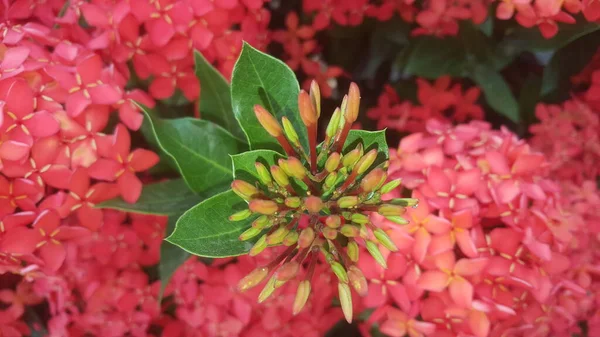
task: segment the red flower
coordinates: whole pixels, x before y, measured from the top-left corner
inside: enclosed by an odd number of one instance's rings
[[[135,172],[145,171],[159,162],[159,157],[153,152],[143,149],[137,149],[130,153],[130,136],[125,125],[119,124],[116,129],[112,141],[112,145],[109,151],[102,156],[106,157],[98,159],[95,163],[90,166],[89,171],[90,176],[96,179],[108,181],[116,181],[120,192],[124,200],[133,204],[138,199],[142,189],[142,182],[136,177]]]
[[[95,204],[112,198],[116,195],[114,185],[104,183],[100,183],[90,186],[90,179],[88,175],[87,170],[83,168],[78,168],[72,175],[69,184],[69,192],[64,203],[58,210],[59,214],[63,218],[67,217],[70,213],[75,212],[80,224],[95,232],[103,224],[103,215],[102,210],[95,208]]]

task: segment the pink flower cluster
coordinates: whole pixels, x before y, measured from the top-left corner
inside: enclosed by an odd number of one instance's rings
[[[407,101],[401,101],[394,88],[388,85],[378,99],[378,105],[369,109],[367,113],[369,118],[377,120],[377,129],[389,128],[401,132],[420,132],[425,130],[427,121],[433,118],[446,121],[464,122],[473,119],[483,119],[484,114],[481,106],[477,102],[481,91],[476,87],[472,87],[463,92],[462,86],[458,84],[451,85],[451,79],[447,76],[443,76],[431,83],[423,79],[417,79],[418,90],[417,95],[419,106]]]
[[[368,334],[372,325],[377,325],[381,331],[392,337],[411,336],[568,336],[579,331],[578,322],[589,320],[597,315],[596,293],[600,285],[597,278],[599,260],[594,248],[599,245],[597,208],[600,197],[593,181],[566,191],[550,175],[553,169],[545,156],[507,130],[494,131],[487,123],[476,121],[454,127],[434,119],[426,122],[426,130],[403,138],[391,161],[391,178],[402,178],[404,186],[413,189],[412,196],[422,200],[418,207],[408,211],[409,225],[400,227],[380,217],[372,219],[386,226],[401,253],[388,255],[388,271],[379,270],[363,253],[365,269],[371,266],[372,271],[364,273],[370,284],[370,292],[362,303],[365,308],[377,308],[363,326],[363,333]]]

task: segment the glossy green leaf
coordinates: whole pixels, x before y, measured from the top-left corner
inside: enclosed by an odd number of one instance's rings
[[[175,271],[190,257],[190,253],[171,243],[163,239],[160,249],[160,259],[158,267],[159,276],[161,281],[160,298],[163,292]],[[169,216],[167,228],[166,232],[166,236],[171,235],[175,227],[177,221],[183,212]]]
[[[520,114],[522,121],[519,125],[520,130],[517,130],[519,135],[525,135],[527,131],[528,126],[534,123],[536,119],[535,114],[535,108],[539,101],[540,95],[540,90],[542,83],[540,76],[533,74],[529,74],[522,85],[518,100]]]
[[[583,36],[596,31],[600,30],[600,24],[596,23],[582,21],[575,24],[560,24],[557,34],[553,37],[549,39],[544,38],[540,33],[539,30],[521,27],[511,30],[511,34],[502,43],[516,49],[535,52],[540,51],[556,50],[561,48]]]
[[[151,112],[145,111],[146,116],[151,123],[152,129],[160,146],[177,164],[179,171],[189,187],[196,193],[204,195],[211,195],[227,189],[232,177],[231,161],[229,155],[241,152],[246,149],[246,145],[219,126],[208,121],[193,118],[161,119],[155,117]]]
[[[200,202],[200,197],[189,188],[183,179],[174,179],[151,184],[144,185],[141,195],[135,204],[128,203],[119,197],[96,205],[97,208],[102,208],[115,209],[127,212],[131,212],[145,214],[165,215],[180,214]]]
[[[277,160],[283,157],[281,154],[271,150],[254,150],[231,156],[233,165],[234,175],[235,178],[247,181],[255,181],[259,179],[256,171],[255,164],[258,161],[262,163],[267,167],[276,164]]]
[[[458,39],[450,37],[442,39],[426,36],[415,39],[411,45],[403,51],[403,56],[401,62],[401,66],[406,74],[411,75],[434,79],[444,75],[448,75],[456,77],[460,77],[464,75],[466,66],[468,65],[467,61],[465,48]]]
[[[598,49],[598,41],[600,41],[600,31],[596,31],[580,38],[570,43],[554,53],[548,65],[544,68],[541,91],[541,95],[545,97],[545,101],[559,102],[569,98],[571,91],[571,77],[576,74],[582,71],[589,62]]]
[[[308,143],[306,129],[303,125],[298,111],[297,102],[299,90],[299,85],[293,72],[285,63],[255,49],[248,44],[244,44],[242,51],[233,71],[231,88],[232,104],[234,113],[246,135],[251,149],[271,149],[279,152],[283,151],[277,140],[268,134],[262,127],[255,116],[253,109],[254,105],[260,105],[276,116],[279,121],[284,115],[292,122],[304,147],[308,148]]]
[[[352,150],[360,143],[362,144],[365,152],[375,148],[378,150],[378,155],[374,165],[382,163],[389,158],[389,150],[386,139],[385,130],[375,131],[355,130],[351,130],[349,133],[343,148],[342,152],[345,153]]]
[[[408,37],[410,33],[410,25],[399,17],[394,17],[393,19],[381,22],[377,22],[369,40],[368,56],[358,75],[359,79],[372,79],[376,74],[380,67],[386,62],[392,59],[408,42]]]
[[[235,222],[229,221],[228,217],[234,213],[247,208],[247,203],[232,191],[228,190],[205,200],[187,211],[178,219],[175,230],[166,240],[194,255],[209,257],[225,257],[242,255],[252,247],[252,243],[247,241],[239,241],[238,236],[249,227],[251,222],[256,217],[251,217],[243,221]]]
[[[232,109],[231,98],[231,91],[229,83],[226,80],[204,57],[200,52],[196,51],[194,53],[196,75],[202,85],[202,89],[199,103],[199,107],[201,118],[207,120],[211,121],[221,126],[227,130],[233,135],[240,139],[245,140],[246,138],[235,117]]]
[[[483,91],[486,101],[494,110],[518,124],[520,120],[519,111],[519,106],[509,86],[499,72],[497,72],[492,66],[480,64],[474,67],[471,77]]]

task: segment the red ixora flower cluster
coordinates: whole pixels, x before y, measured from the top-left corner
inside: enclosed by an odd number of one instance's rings
[[[316,30],[323,30],[335,23],[344,26],[348,25],[353,26],[360,25],[367,16],[382,21],[390,20],[397,13],[404,21],[418,24],[412,33],[416,35],[432,35],[441,36],[456,35],[459,30],[459,21],[468,20],[476,24],[481,24],[487,19],[489,7],[497,1],[496,17],[505,20],[513,18],[521,25],[528,28],[538,27],[544,37],[549,38],[555,35],[558,31],[557,22],[571,24],[575,23],[574,15],[582,13],[586,20],[590,22],[597,21],[600,17],[600,5],[594,0],[570,0],[566,1],[552,0],[502,0],[498,1],[480,0],[466,0],[460,1],[438,0],[419,2],[412,0],[386,0],[380,1],[358,0],[303,0],[303,11],[315,15],[312,25]]]
[[[377,120],[377,129],[389,128],[401,132],[420,132],[426,130],[426,122],[433,118],[446,121],[464,122],[473,119],[478,120],[484,117],[483,109],[477,102],[481,91],[476,87],[472,87],[463,92],[462,86],[458,84],[451,85],[451,79],[447,76],[442,76],[432,83],[420,78],[416,81],[418,86],[417,97],[420,105],[416,105],[408,101],[401,101],[394,88],[387,85],[378,100],[378,105],[367,112],[369,118]]]
[[[159,282],[148,277],[147,268],[156,268],[165,227],[165,218],[131,215],[94,208],[97,203],[119,196],[130,203],[138,200],[143,182],[137,175],[158,163],[158,156],[149,150],[132,148],[130,132],[140,128],[143,118],[134,101],[153,107],[156,99],[168,99],[179,91],[190,101],[197,100],[201,88],[194,74],[192,49],[198,49],[228,77],[244,40],[263,48],[268,41],[266,26],[270,18],[261,0],[181,1],[40,1],[18,0],[1,2],[0,45],[0,336],[30,335],[30,327],[24,321],[25,308],[42,303],[49,304],[48,316],[43,318],[50,336],[197,335],[191,324],[206,322],[211,335],[226,335],[234,315],[244,329],[251,326],[269,331],[275,328],[261,321],[250,301],[240,310],[241,301],[212,298],[215,308],[205,310],[202,322],[191,316],[166,314],[171,309],[158,305]],[[319,322],[307,323],[312,317],[285,315],[278,308],[283,324],[294,320],[297,330],[319,334],[333,324],[324,311]],[[194,288],[183,280],[167,288],[167,294],[181,293],[176,304],[182,313],[196,290],[201,293],[209,288]],[[205,268],[205,274],[196,279],[208,282],[205,266],[198,262],[190,262],[193,268]],[[164,328],[156,334],[149,332],[152,324]],[[224,270],[218,264],[213,269]],[[218,285],[225,287],[223,278]]]
[[[413,189],[413,197],[421,199],[419,207],[408,211],[409,226],[399,227],[380,217],[375,220],[388,227],[388,233],[401,252],[388,255],[388,270],[381,270],[364,255],[365,276],[370,283],[370,291],[362,306],[376,309],[362,327],[366,336],[372,325],[377,324],[382,332],[394,337],[409,336],[569,336],[580,331],[579,323],[597,316],[596,299],[598,288],[599,259],[594,247],[598,246],[600,224],[597,210],[600,200],[594,181],[561,189],[562,181],[550,180],[550,174],[556,169],[547,157],[507,130],[493,131],[488,123],[476,121],[454,126],[435,120],[428,120],[425,131],[405,137],[393,155],[390,167],[390,177],[403,179],[404,185]]]

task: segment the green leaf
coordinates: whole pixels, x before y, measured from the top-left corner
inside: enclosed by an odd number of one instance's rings
[[[345,153],[352,150],[360,143],[363,145],[365,152],[375,148],[378,150],[378,155],[374,165],[377,165],[389,159],[389,150],[386,139],[385,130],[375,131],[355,130],[351,130],[349,133],[343,148],[342,152]]]
[[[460,77],[464,75],[467,64],[466,52],[463,45],[458,39],[451,37],[441,39],[433,37],[426,36],[417,38],[415,42],[403,51],[404,56],[402,61],[403,65],[403,69],[406,74],[424,77],[434,79],[444,75],[449,75],[455,77]]]
[[[200,197],[190,190],[183,179],[174,179],[151,184],[145,185],[138,201],[134,204],[126,203],[121,197],[106,201],[96,205],[96,208],[102,208],[115,209],[127,212],[131,212],[145,214],[165,215],[180,214],[200,202]]]
[[[283,151],[277,140],[268,134],[262,127],[255,116],[253,109],[254,105],[261,105],[275,116],[279,121],[284,115],[288,118],[295,128],[304,147],[308,149],[308,141],[306,129],[301,120],[298,110],[297,102],[299,91],[299,85],[293,72],[285,63],[259,51],[245,43],[233,71],[231,89],[232,102],[234,114],[245,132],[251,149],[271,149],[279,152]]]
[[[232,191],[228,190],[205,200],[187,211],[178,219],[175,230],[166,240],[195,255],[207,257],[225,257],[242,255],[252,247],[252,242],[238,240],[239,235],[250,226],[251,221],[256,217],[251,217],[243,221],[235,222],[229,221],[228,217],[238,211],[247,209],[247,203]]]
[[[264,164],[267,168],[275,164],[279,158],[282,158],[282,155],[272,150],[254,150],[231,156],[233,164],[234,176],[237,179],[248,181],[258,181],[258,175],[255,168],[255,163],[259,161]]]
[[[508,85],[500,74],[492,67],[488,65],[479,64],[474,67],[474,70],[471,75],[472,80],[479,85],[483,92],[487,102],[493,109],[516,123],[520,121],[518,104]]]
[[[410,31],[410,25],[397,16],[390,20],[382,22],[376,22],[375,27],[369,39],[369,44],[367,62],[365,62],[363,67],[360,71],[358,77],[362,79],[372,79],[376,74],[382,64],[391,59],[401,50],[402,46],[408,44],[408,38]]]
[[[163,239],[160,249],[160,259],[158,267],[159,276],[161,281],[160,297],[162,297],[163,292],[175,271],[190,257],[190,254],[186,251],[175,245]],[[180,217],[182,213],[180,213],[169,216],[166,233],[166,237],[172,234],[175,228],[175,224]]]
[[[521,125],[523,125],[525,129],[523,129],[521,134],[525,134],[527,126],[531,125],[536,119],[535,114],[535,107],[539,101],[540,93],[540,89],[542,85],[542,79],[538,75],[534,74],[529,74],[525,80],[522,86],[521,90],[519,94],[519,104],[520,116],[522,117],[522,121]]]
[[[562,101],[569,98],[571,89],[571,77],[581,71],[589,62],[597,50],[600,39],[600,31],[596,31],[580,38],[570,43],[556,52],[552,57],[548,65],[544,68],[541,91],[541,95],[546,97],[545,101],[551,101],[555,102]]]
[[[239,125],[232,110],[230,85],[222,75],[204,57],[200,52],[196,51],[194,53],[196,77],[199,79],[202,86],[202,90],[199,105],[202,120],[203,119],[211,121],[221,126],[238,138],[244,140],[246,139],[245,135]]]
[[[244,151],[246,146],[221,127],[208,121],[193,118],[161,119],[155,117],[152,113],[145,109],[146,117],[151,123],[152,129],[160,146],[176,163],[179,171],[189,187],[196,193],[204,195],[211,195],[226,190],[233,174],[229,155]]]
[[[560,24],[559,26],[558,33],[553,37],[549,39],[544,38],[537,29],[533,29],[522,27],[512,30],[512,34],[506,38],[503,44],[507,44],[517,49],[535,52],[540,51],[555,50],[561,48],[583,36],[598,30],[600,30],[600,24],[596,23],[582,21],[575,24]]]

